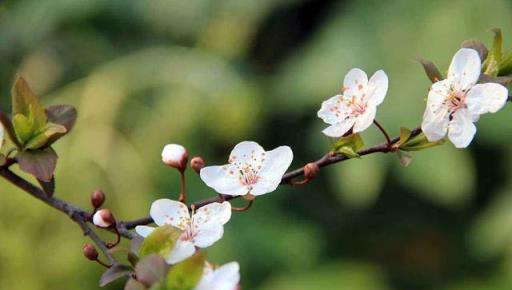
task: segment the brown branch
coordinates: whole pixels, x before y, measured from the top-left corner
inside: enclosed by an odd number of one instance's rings
[[[361,156],[377,153],[388,153],[392,151],[392,146],[389,146],[399,141],[399,136],[389,140],[390,143],[386,142],[361,150],[357,153]],[[340,162],[351,159],[341,154],[332,155],[331,153],[328,153],[315,162],[319,168],[325,167]],[[222,198],[218,196],[196,202],[192,204],[196,209],[211,203],[231,200],[241,197],[239,196],[228,196],[224,195]],[[145,225],[154,222],[150,216],[130,221],[120,221],[119,223],[123,225],[126,229],[131,229],[139,225]],[[282,177],[281,184],[290,184],[291,180],[304,175],[304,166],[287,173]],[[421,128],[417,128],[411,131],[411,137],[416,136],[421,133]]]

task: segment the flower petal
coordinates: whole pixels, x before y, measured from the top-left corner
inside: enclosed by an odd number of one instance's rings
[[[233,162],[242,163],[252,163],[254,155],[259,156],[266,151],[260,145],[253,141],[242,141],[235,146],[230,155],[229,159],[231,164]]]
[[[359,87],[361,84],[361,90],[365,89],[368,83],[368,78],[365,72],[362,70],[358,68],[352,68],[346,75],[344,79],[344,87],[345,91],[348,90],[353,93],[354,93],[360,90]]]
[[[151,205],[150,214],[156,224],[160,226],[167,224],[171,225],[185,231],[186,225],[190,222],[190,217],[187,206],[180,202],[168,199],[158,199]]]
[[[2,124],[0,122],[0,149],[2,148],[4,141],[4,129]]]
[[[341,137],[346,133],[353,127],[355,122],[355,118],[350,117],[342,121],[332,125],[323,130],[322,133],[323,133],[327,136],[335,138]]]
[[[266,153],[266,158],[259,173],[260,178],[251,191],[251,194],[256,196],[259,195],[274,191],[280,183],[282,177],[291,164],[293,157],[293,153],[290,147],[286,146],[280,146]]]
[[[507,100],[508,96],[508,92],[507,88],[502,85],[495,83],[486,83],[484,84],[478,84],[473,87],[468,93],[466,97],[466,102],[468,110],[473,114],[495,113],[502,108],[505,104]]]
[[[240,268],[238,262],[230,262],[220,267],[212,272],[207,270],[194,290],[235,290],[240,280]]]
[[[429,106],[433,109],[437,110],[440,106],[442,106],[444,102],[447,98],[450,93],[450,84],[448,80],[442,80],[432,84],[431,88],[430,88],[427,100],[427,106]]]
[[[240,182],[236,174],[230,174],[231,169],[231,165],[226,165],[224,166],[211,166],[202,168],[200,172],[200,176],[204,183],[208,186],[212,188],[219,193],[230,195],[245,195],[248,191],[246,187],[240,183]]]
[[[433,142],[442,139],[446,134],[448,128],[449,120],[449,114],[447,108],[440,107],[439,106],[437,110],[433,110],[431,106],[427,106],[424,114],[422,123],[421,127],[423,132],[429,141]]]
[[[343,120],[344,116],[344,111],[346,110],[346,106],[343,101],[343,95],[335,95],[322,103],[321,109],[318,111],[317,116],[323,120],[324,122],[332,125],[339,122]]]
[[[368,83],[368,87],[367,91],[368,97],[368,102],[372,105],[376,106],[382,103],[387,93],[388,89],[388,78],[386,74],[383,70],[379,70],[373,74]]]
[[[368,128],[372,123],[374,121],[376,113],[376,106],[369,105],[366,109],[365,112],[357,117],[354,126],[353,130],[355,134],[356,133],[361,132]]]
[[[180,262],[190,257],[195,253],[196,249],[194,245],[191,241],[187,240],[183,240],[179,239],[176,243],[176,244],[174,248],[170,254],[166,259],[167,264],[175,264]]]
[[[192,219],[192,230],[194,233],[194,244],[199,247],[204,248],[210,246],[221,238],[223,234],[223,225],[229,221],[231,216],[231,204],[227,201],[222,203],[214,203],[204,206],[197,210]]]
[[[146,226],[136,226],[135,229],[136,233],[145,238],[146,237],[152,233],[155,229],[154,227]]]
[[[473,49],[465,48],[460,48],[454,56],[450,65],[447,78],[452,85],[456,90],[464,90],[468,89],[475,84],[478,80],[480,76],[481,70],[481,60],[477,51]]]
[[[468,146],[471,142],[476,132],[476,128],[472,121],[472,117],[470,112],[466,109],[459,109],[453,114],[453,118],[450,122],[448,132],[448,136],[450,141],[458,148],[464,148]]]

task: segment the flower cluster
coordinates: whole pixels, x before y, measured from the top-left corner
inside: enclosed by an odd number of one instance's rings
[[[342,154],[349,158],[357,156],[363,142],[358,133],[367,129],[374,123],[385,136],[387,141],[386,152],[399,151],[399,156],[405,151],[419,150],[437,145],[447,135],[449,140],[458,148],[463,148],[469,145],[476,131],[474,124],[483,113],[495,113],[504,106],[508,96],[507,88],[496,82],[478,83],[481,79],[482,61],[476,49],[462,48],[454,55],[445,80],[440,77],[431,78],[433,83],[428,94],[427,104],[420,130],[413,134],[409,129],[402,128],[400,137],[392,141],[385,130],[375,119],[378,107],[384,100],[388,91],[388,77],[383,70],[378,70],[369,78],[363,70],[356,68],[349,71],[345,77],[341,93],[334,96],[323,102],[317,114],[329,126],[322,131],[326,136],[337,139],[333,154]],[[187,206],[185,202],[185,188],[183,184],[179,202],[168,199],[159,199],[151,204],[150,215],[157,228],[139,224],[135,229],[138,234],[147,239],[161,227],[170,226],[178,231],[171,251],[159,252],[169,265],[179,265],[197,257],[199,250],[211,246],[223,237],[225,224],[230,220],[233,209],[228,199],[241,196],[249,202],[249,207],[256,197],[274,191],[283,180],[283,176],[293,160],[293,152],[289,146],[281,146],[266,152],[258,143],[251,141],[243,141],[236,145],[229,156],[227,165],[206,166],[202,158],[197,156],[192,158],[190,165],[199,175],[202,181],[219,194],[217,202],[209,202],[197,208],[194,204]],[[196,290],[236,290],[240,279],[238,263],[232,262],[215,269],[211,264],[205,261],[201,277],[194,285]],[[164,147],[162,158],[164,163],[180,171],[183,181],[188,159],[188,151],[182,145],[170,144]],[[319,162],[312,162],[305,165],[303,169],[304,180],[294,184],[303,184],[314,178],[320,167]],[[97,214],[98,226],[106,226],[105,220],[100,210]]]

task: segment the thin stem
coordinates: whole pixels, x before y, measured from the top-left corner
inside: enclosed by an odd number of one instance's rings
[[[385,136],[388,147],[391,148],[392,144],[391,140],[388,133],[387,132],[379,122],[375,119],[374,118],[374,123],[383,134]]]
[[[180,170],[180,177],[181,185],[181,189],[179,197],[179,201],[183,203],[185,203],[186,199],[186,183],[184,170]]]
[[[232,211],[241,212],[243,212],[249,210],[252,206],[254,202],[254,199],[250,200],[249,200],[246,206],[242,207],[232,207]]]
[[[111,264],[115,264],[117,261],[109,251],[107,246],[95,232],[89,227],[87,223],[83,218],[80,218],[76,217],[78,218],[73,218],[73,219],[80,227],[85,235],[89,237],[96,245],[107,258]]]
[[[118,229],[117,223],[113,225],[113,228],[116,235],[116,241],[112,242],[109,242],[106,244],[109,249],[114,247],[118,245],[121,241],[121,235]]]

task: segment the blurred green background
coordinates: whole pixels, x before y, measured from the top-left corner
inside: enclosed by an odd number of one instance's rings
[[[107,204],[118,218],[131,219],[146,215],[152,200],[163,197],[176,198],[179,191],[178,175],[160,162],[160,152],[165,143],[184,143],[192,155],[201,154],[209,164],[224,163],[233,145],[243,140],[255,140],[268,149],[284,144],[290,145],[295,152],[294,168],[316,159],[329,149],[329,140],[320,133],[325,126],[315,115],[322,101],[337,93],[349,68],[359,67],[370,73],[383,68],[391,78],[387,100],[379,107],[377,118],[395,136],[400,126],[415,127],[420,123],[429,82],[414,58],[430,58],[444,70],[463,39],[478,38],[489,44],[493,38],[489,28],[503,27],[506,48],[512,46],[512,2],[503,0],[431,1],[379,1],[229,0],[223,1],[189,0],[20,0],[0,3],[0,109],[9,111],[9,89],[17,72],[26,78],[45,104],[69,103],[78,107],[80,117],[73,133],[58,143],[57,196],[87,208],[89,193],[100,187],[108,193]],[[402,168],[394,155],[373,155],[326,168],[315,181],[304,187],[281,187],[275,192],[259,199],[250,212],[234,214],[223,239],[208,250],[209,260],[220,264],[237,259],[241,264],[243,289],[279,290],[344,289],[350,290],[427,289],[455,290],[512,289],[512,147],[511,105],[494,115],[486,115],[479,121],[476,139],[468,150],[457,150],[449,144],[415,154],[411,167]],[[61,289],[96,289],[102,268],[82,258],[81,247],[85,240],[78,227],[61,214],[2,181],[0,185],[0,289],[18,290]],[[215,194],[189,170],[190,199],[198,200]],[[373,126],[363,134],[367,144],[382,142],[382,137]],[[105,289],[122,289],[121,282]]]

